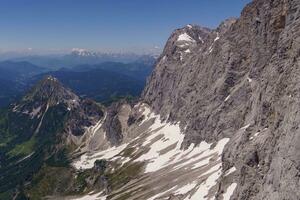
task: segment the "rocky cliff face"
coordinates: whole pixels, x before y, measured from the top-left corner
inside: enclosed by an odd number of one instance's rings
[[[299,199],[299,178],[300,156],[299,151],[300,141],[299,120],[300,86],[299,82],[300,28],[300,1],[283,0],[255,0],[246,6],[239,19],[226,21],[216,30],[211,30],[190,26],[175,31],[168,41],[164,51],[156,67],[149,80],[143,95],[144,101],[150,104],[156,113],[160,114],[166,121],[180,121],[185,134],[185,141],[181,148],[186,148],[192,143],[198,144],[202,141],[212,142],[227,137],[232,138],[226,147],[222,157],[224,171],[234,166],[236,170],[233,180],[237,183],[237,187],[231,199]],[[225,177],[219,181],[218,195],[222,194],[225,190],[223,186],[228,181]],[[198,40],[199,36],[203,39]]]
[[[300,1],[288,0],[255,0],[243,9],[240,19],[227,19],[215,30],[189,25],[172,33],[143,93],[141,102],[132,103],[118,102],[104,110],[94,102],[80,99],[70,91],[59,86],[59,82],[51,77],[42,83],[42,89],[35,89],[13,110],[41,120],[41,113],[48,113],[47,109],[60,105],[69,116],[63,125],[66,139],[77,147],[68,153],[72,160],[71,164],[62,168],[55,166],[41,170],[30,186],[24,192],[30,197],[56,199],[105,199],[109,200],[132,199],[162,200],[241,199],[300,200],[299,186],[300,174],[300,133],[299,129],[300,87],[299,79],[300,75]],[[45,183],[50,185],[52,189],[45,188]]]

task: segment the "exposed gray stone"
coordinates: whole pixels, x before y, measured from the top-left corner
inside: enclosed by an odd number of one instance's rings
[[[185,28],[176,30],[171,36],[148,82],[143,94],[143,100],[149,103],[156,112],[163,116],[164,120],[180,121],[185,128],[185,147],[192,143],[199,143],[203,140],[211,142],[229,136],[231,140],[227,146],[223,156],[224,170],[235,166],[238,172],[237,176],[238,186],[231,199],[300,199],[300,133],[299,129],[300,119],[300,65],[300,1],[286,0],[255,0],[246,6],[238,20],[228,20],[215,30],[211,30],[199,28]],[[198,41],[194,44],[190,44],[191,53],[185,54],[181,60],[183,50],[176,45],[176,39],[184,32],[197,41],[197,35],[203,36],[204,44]],[[243,130],[240,129],[250,123],[250,128]],[[223,180],[219,183],[222,189]],[[260,130],[257,136],[253,135]]]

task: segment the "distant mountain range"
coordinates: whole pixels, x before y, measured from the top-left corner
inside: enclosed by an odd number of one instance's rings
[[[129,97],[138,96],[142,90],[145,84],[147,76],[151,73],[156,58],[149,56],[140,56],[132,55],[132,58],[128,55],[119,56],[115,55],[103,55],[76,49],[71,54],[60,57],[41,57],[41,56],[21,58],[15,59],[20,61],[6,61],[0,62],[0,107],[7,105],[22,96],[28,88],[47,75],[51,75],[59,79],[60,81],[80,95],[92,98],[103,103],[109,103],[115,99],[122,97]],[[114,61],[104,62],[100,62],[106,60],[118,60],[118,62]]]
[[[107,70],[99,68],[92,68],[82,71],[66,70],[62,70],[50,72],[38,75],[33,77],[30,83],[33,85],[39,80],[48,75],[55,77],[59,80],[65,85],[73,90],[82,97],[86,97],[91,98],[105,104],[109,104],[113,101],[123,97],[130,97],[139,96],[144,87],[145,83],[146,76],[149,71],[149,67],[138,71],[131,71],[125,68],[121,70],[117,71]],[[138,77],[138,74],[142,74],[143,76]]]
[[[86,64],[90,64],[92,65],[101,63],[106,62],[112,62],[131,63],[135,62],[140,63],[145,63],[153,65],[158,55],[140,55],[132,53],[102,53],[91,51],[84,49],[74,48],[69,54],[53,55],[28,55],[22,56],[18,55],[15,57],[11,56],[9,57],[5,56],[4,59],[10,58],[8,59],[16,62],[25,61],[29,62],[38,66],[42,66],[51,70],[57,70],[61,68],[72,68],[78,65]],[[0,58],[1,61],[1,55]]]
[[[25,61],[21,62],[3,61],[5,62],[0,62],[0,106],[7,105],[8,103],[13,101],[26,90],[27,86],[27,83],[26,83],[28,79],[41,73],[46,73],[47,69],[42,68]]]

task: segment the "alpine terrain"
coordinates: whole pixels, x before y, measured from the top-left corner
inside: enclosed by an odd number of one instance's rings
[[[216,30],[194,25],[188,25],[173,32],[167,42],[144,89],[140,99],[136,101],[121,100],[106,107],[95,102],[78,96],[52,76],[47,76],[42,80],[22,99],[0,113],[0,199],[105,200],[252,200],[300,200],[300,6],[300,0],[254,0],[243,9],[240,19],[226,19]]]

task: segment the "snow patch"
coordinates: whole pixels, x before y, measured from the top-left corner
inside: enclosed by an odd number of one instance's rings
[[[236,171],[236,168],[235,167],[231,167],[230,169],[226,171],[225,176],[227,176],[232,173]]]
[[[174,171],[179,168],[188,166],[194,169],[201,167],[208,164],[211,157],[215,156],[220,156],[222,152],[224,147],[230,139],[226,138],[220,140],[213,149],[210,149],[211,145],[203,141],[202,141],[198,147],[193,144],[186,150],[182,150],[181,147],[184,139],[184,135],[181,131],[178,123],[176,124],[161,122],[160,118],[157,114],[154,124],[148,130],[153,131],[145,140],[142,145],[149,148],[149,151],[143,154],[135,160],[141,162],[148,161],[148,162],[145,168],[145,173],[155,172],[161,169],[177,163],[176,167],[174,167]],[[170,149],[169,151],[162,153],[161,152],[166,149]]]
[[[231,96],[232,95],[228,95],[225,99],[224,102],[228,101]]]
[[[186,33],[184,33],[178,36],[178,40],[176,41],[182,41],[195,42],[195,40],[190,36]]]
[[[214,43],[215,42],[220,39],[219,34],[220,33],[217,33],[217,37],[214,39]]]
[[[170,160],[173,155],[177,154],[179,150],[180,152],[180,146],[184,138],[184,135],[180,133],[180,129],[178,125],[167,124],[161,123],[159,119],[156,118],[155,122],[151,127],[150,129],[154,130],[160,127],[162,128],[149,136],[143,144],[143,147],[145,144],[145,146],[151,143],[150,150],[146,153],[137,158],[136,161],[149,161],[145,169],[145,173],[153,172],[158,170],[165,166]],[[160,155],[160,151],[161,151],[166,148],[172,146],[172,145],[176,145],[175,149],[172,150],[164,154]],[[160,137],[160,139],[154,142],[152,142],[156,137]]]
[[[250,127],[251,124],[248,124],[243,127],[239,129],[241,130],[245,130],[249,127]]]
[[[124,144],[117,147],[112,147],[103,151],[93,153],[92,155],[88,155],[87,153],[81,156],[80,159],[74,162],[73,165],[76,169],[89,169],[93,167],[94,166],[94,162],[97,160],[103,159],[110,160],[112,159],[122,152],[127,146],[127,144]]]
[[[203,141],[199,145],[192,144],[186,149],[181,149],[182,144],[185,136],[180,128],[179,123],[168,123],[161,120],[160,115],[154,114],[148,106],[139,103],[139,112],[146,117],[139,125],[151,121],[154,123],[147,129],[142,131],[133,143],[125,144],[118,147],[112,147],[106,150],[87,153],[81,156],[80,159],[74,161],[73,166],[77,169],[88,169],[93,167],[96,160],[101,159],[106,159],[112,161],[116,161],[122,165],[128,162],[144,162],[144,172],[148,177],[148,173],[154,173],[154,175],[180,173],[188,173],[191,171],[197,171],[196,177],[191,180],[182,180],[185,182],[171,182],[167,185],[154,188],[153,193],[153,197],[150,196],[148,200],[153,200],[157,198],[164,199],[170,194],[181,195],[188,195],[185,200],[196,200],[205,199],[210,189],[216,185],[218,179],[221,175],[222,169],[221,155],[225,145],[229,142],[229,138],[223,138],[214,144]],[[122,151],[132,145],[138,153],[134,153],[135,157],[128,157],[122,156]],[[90,194],[81,198],[86,198],[77,200],[84,200],[100,198]],[[96,131],[100,125],[100,120],[94,127],[88,128],[92,132]],[[227,171],[232,171],[236,168],[232,168]],[[98,192],[98,196],[102,195]]]
[[[208,50],[210,54],[213,50],[213,47],[216,41],[220,39],[219,34],[218,32],[217,35],[217,36],[214,40],[212,44],[209,48]]]
[[[180,52],[180,61],[184,60],[183,59],[183,54],[184,53]]]
[[[193,27],[193,26],[189,24],[186,26],[190,29],[194,28]]]
[[[94,194],[90,194],[92,193],[92,192],[87,195],[82,197],[70,199],[73,200],[106,200],[107,198],[106,194],[105,196],[99,196],[103,193],[102,192]]]
[[[190,191],[196,187],[197,183],[196,181],[193,182],[188,184],[180,188],[174,192],[175,195],[184,194],[188,193]]]
[[[220,176],[221,176],[221,168],[213,173],[203,182],[200,185],[197,189],[197,191],[190,197],[188,197],[184,200],[202,200],[206,199],[206,197],[210,189],[211,188],[217,184],[217,181]]]
[[[199,35],[198,39],[203,43],[204,43],[204,41]]]
[[[209,52],[210,54],[213,50],[213,46],[212,44],[209,48]]]
[[[250,140],[252,140],[260,134],[260,132],[256,132],[253,136],[250,137]]]
[[[161,197],[165,194],[175,189],[177,187],[175,186],[161,193],[157,194],[154,196],[148,199],[149,200],[155,200],[157,198]]]
[[[237,185],[236,183],[232,183],[227,189],[225,193],[223,195],[223,200],[230,200],[230,198],[232,195]]]
[[[176,45],[181,48],[185,48],[190,45],[187,43],[183,43],[185,44]]]

